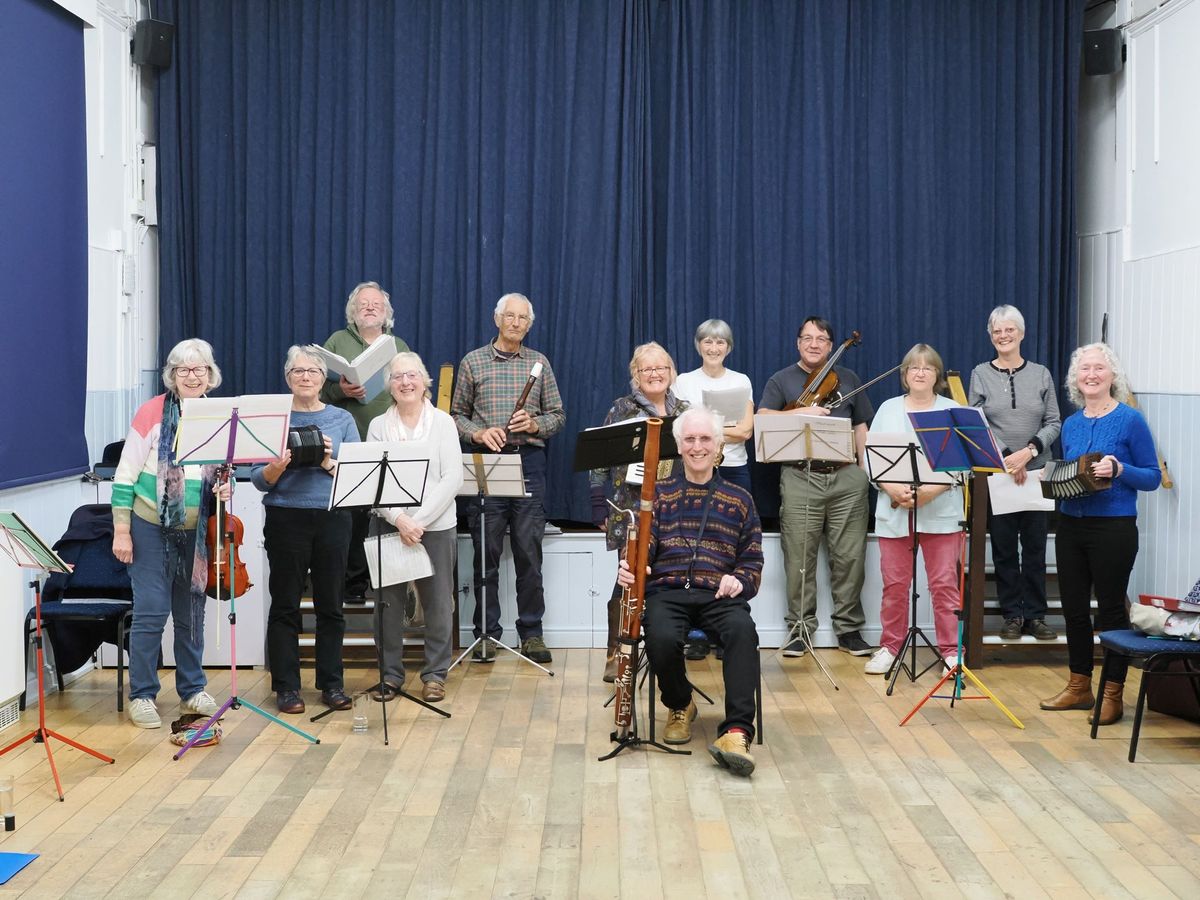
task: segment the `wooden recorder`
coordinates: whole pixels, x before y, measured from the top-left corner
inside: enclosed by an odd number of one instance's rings
[[[1111,488],[1112,478],[1101,478],[1093,474],[1092,465],[1104,458],[1102,453],[1087,453],[1072,461],[1052,460],[1047,462],[1043,471],[1041,489],[1044,498],[1057,500],[1072,499],[1096,493]]]

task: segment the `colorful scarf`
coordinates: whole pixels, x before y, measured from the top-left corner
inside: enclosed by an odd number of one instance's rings
[[[188,541],[185,522],[187,517],[185,471],[183,466],[176,465],[175,443],[181,408],[179,397],[169,392],[164,403],[159,439],[157,476],[160,489],[159,517],[161,534],[166,545],[166,575],[169,583],[186,582],[190,585],[191,614],[191,638],[195,646],[199,646],[204,610],[208,563],[207,532],[208,519],[213,511],[213,488],[216,466],[208,465],[202,467],[200,498],[193,553],[190,572],[186,567],[185,551]]]

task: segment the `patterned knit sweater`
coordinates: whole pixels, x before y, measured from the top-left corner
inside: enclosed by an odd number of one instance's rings
[[[130,525],[132,513],[149,523],[160,524],[159,512],[161,497],[157,476],[159,437],[166,394],[160,394],[143,404],[135,414],[115,473],[112,494],[113,519],[116,525]],[[184,466],[185,476],[186,529],[196,528],[200,503],[202,466]]]
[[[723,575],[731,574],[743,584],[743,590],[738,599],[749,600],[758,592],[763,564],[761,524],[750,493],[715,474],[709,484],[694,485],[682,475],[676,475],[657,484],[649,557],[651,572],[647,579],[647,594],[684,587],[689,579],[693,588],[715,592]],[[708,517],[697,547],[697,540],[704,507],[712,492]]]

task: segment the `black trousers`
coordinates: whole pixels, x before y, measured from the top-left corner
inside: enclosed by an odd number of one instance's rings
[[[698,626],[709,636],[718,638],[724,647],[723,670],[725,693],[725,718],[719,726],[718,733],[722,734],[734,727],[742,728],[753,739],[755,715],[755,695],[760,673],[758,638],[748,602],[737,598],[716,599],[712,591],[676,589],[653,594],[647,598],[644,616],[646,650],[660,684],[662,701],[669,709],[684,709],[691,700],[692,688],[686,676],[683,645],[685,636],[691,627]]]
[[[1130,628],[1126,594],[1131,571],[1138,552],[1138,531],[1135,517],[1074,517],[1061,515],[1056,534],[1057,568],[1067,635],[1070,672],[1092,676],[1094,654],[1093,629],[1099,631]],[[1109,674],[1111,681],[1124,682],[1128,666],[1127,657],[1113,657]],[[1093,623],[1090,600],[1094,591],[1098,603]]]
[[[342,593],[351,528],[349,511],[266,506],[265,511],[264,540],[270,568],[269,584],[270,600],[266,639],[273,691],[297,691],[301,689],[298,638],[301,627],[300,601],[310,573],[316,621],[316,686],[320,691],[343,687],[342,647],[345,625],[342,609]]]
[[[366,597],[370,589],[370,581],[369,570],[364,548],[364,543],[368,537],[370,516],[367,508],[356,508],[349,511],[352,525],[347,563],[345,569],[345,597]]]
[[[1000,515],[989,514],[988,522],[999,603],[1005,620],[1016,618],[1027,621],[1045,618],[1047,610],[1045,568],[1045,556],[1048,526],[1048,513],[1039,511],[1024,511]]]

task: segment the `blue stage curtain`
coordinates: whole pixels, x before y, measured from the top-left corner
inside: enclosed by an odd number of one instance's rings
[[[0,490],[85,472],[88,458],[84,429],[87,370],[88,280],[87,177],[83,39],[83,22],[46,0],[12,0],[4,5],[0,34],[0,291],[3,300],[3,323],[0,327],[0,355],[10,373],[9,385],[0,395]]]
[[[527,0],[503,3],[276,0],[211,3],[164,3],[160,14],[178,24],[175,63],[159,79],[161,227],[161,347],[193,334],[212,339],[232,392],[282,391],[281,365],[288,344],[323,339],[342,323],[346,294],[358,280],[377,279],[393,294],[398,332],[434,367],[492,338],[491,308],[507,290],[528,293],[539,315],[528,342],[549,355],[564,392],[568,432],[552,443],[547,509],[552,517],[589,518],[584,479],[569,473],[574,431],[599,423],[613,398],[627,391],[629,351],[641,340],[659,339],[684,371],[697,365],[690,334],[701,320],[718,315],[733,325],[737,344],[729,366],[749,373],[758,392],[772,372],[796,360],[794,335],[803,317],[817,314],[864,336],[845,361],[866,377],[894,365],[913,342],[927,340],[964,374],[991,355],[985,316],[997,303],[1014,302],[1027,316],[1026,352],[1062,378],[1075,327],[1073,165],[1082,4],[1032,2],[702,2]],[[765,514],[775,511],[774,473],[765,469],[756,491]],[[898,392],[896,380],[872,390],[877,401]]]

